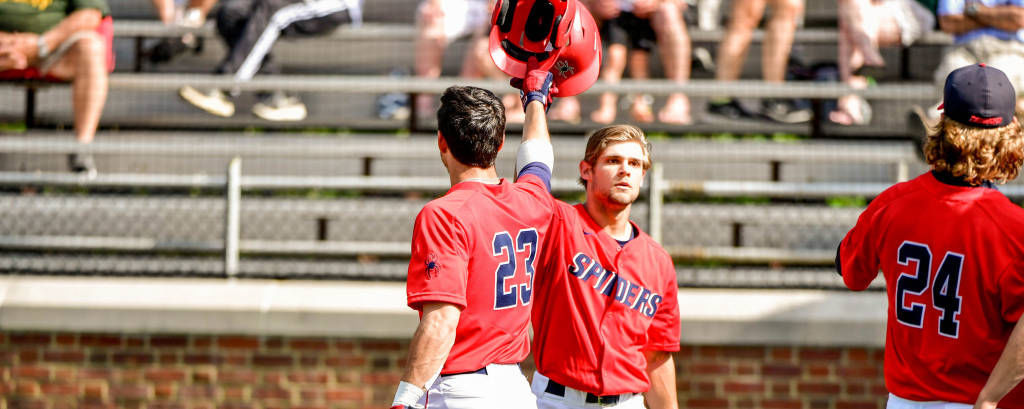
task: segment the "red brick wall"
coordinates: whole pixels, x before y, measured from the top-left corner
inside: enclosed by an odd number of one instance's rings
[[[0,408],[343,408],[386,408],[390,403],[403,366],[408,340],[369,340],[235,336],[97,334],[0,332]],[[676,357],[680,406],[694,408],[838,409],[883,409],[886,393],[881,375],[882,351],[853,348],[743,347],[685,346]]]

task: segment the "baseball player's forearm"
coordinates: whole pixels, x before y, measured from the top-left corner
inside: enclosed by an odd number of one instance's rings
[[[526,113],[522,138],[523,142],[533,140],[537,140],[550,142],[550,136],[546,122],[546,118],[543,104],[537,101],[532,101],[526,106],[525,113]]]
[[[974,406],[975,409],[983,409],[996,408],[996,404],[1008,393],[1024,380],[1024,319],[1020,319],[1016,325],[997,363],[987,381],[982,389]]]
[[[410,347],[407,368],[401,380],[426,389],[428,383],[440,370],[446,360],[455,339],[455,333],[461,312],[455,305],[443,303],[432,303],[423,305],[423,315],[411,342]]]
[[[539,162],[547,166],[548,174],[546,178],[550,180],[550,172],[554,166],[553,150],[548,131],[543,103],[532,101],[526,105],[526,117],[524,125],[523,136],[516,158],[516,177],[518,178],[526,166],[532,163]]]
[[[675,373],[674,360],[671,353],[663,351],[645,351],[645,355],[647,359],[647,366],[646,370],[650,379],[650,388],[645,395],[645,400],[649,409],[674,409],[678,408]]]

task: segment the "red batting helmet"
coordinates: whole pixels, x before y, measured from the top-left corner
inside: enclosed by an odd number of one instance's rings
[[[492,17],[492,26],[489,37],[489,48],[490,54],[497,67],[510,76],[522,78],[527,74],[526,62],[533,56],[539,63],[539,69],[548,70],[554,65],[561,48],[568,44],[573,17],[577,15],[577,10],[585,7],[578,7],[577,0],[497,0]]]
[[[573,96],[585,91],[596,82],[600,70],[602,54],[602,45],[596,22],[586,7],[576,7],[577,14],[570,29],[568,45],[561,50],[556,61],[550,70],[554,74],[553,79],[557,89],[551,96],[560,97]]]

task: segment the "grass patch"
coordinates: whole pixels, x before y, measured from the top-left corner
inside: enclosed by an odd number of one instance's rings
[[[0,123],[0,132],[11,133],[23,133],[27,131],[27,128],[24,122],[14,122],[10,123]]]
[[[868,204],[866,198],[862,197],[847,197],[831,197],[826,199],[826,204],[830,207],[837,208],[860,207],[864,207]]]

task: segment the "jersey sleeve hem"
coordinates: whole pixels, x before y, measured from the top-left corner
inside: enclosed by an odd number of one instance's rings
[[[408,297],[407,304],[409,307],[417,310],[421,309],[422,304],[433,302],[449,303],[456,306],[461,310],[466,308],[466,302],[464,298],[452,294],[442,293],[422,293],[420,294],[412,295]]]
[[[644,348],[645,351],[650,351],[673,352],[677,352],[681,350],[681,345],[678,343],[673,344],[671,343],[660,343],[658,344],[654,344],[646,345]]]

